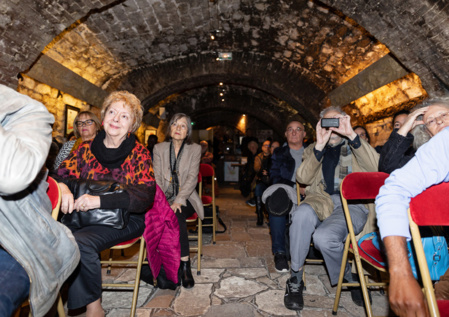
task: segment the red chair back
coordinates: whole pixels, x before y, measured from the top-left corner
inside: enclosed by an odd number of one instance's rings
[[[214,170],[212,166],[208,164],[200,164],[200,173],[202,176],[203,177],[213,177],[214,175]]]
[[[47,194],[50,200],[52,205],[52,209],[56,208],[58,206],[59,198],[59,190],[57,182],[51,177],[48,177],[47,180],[49,186],[47,190]]]
[[[341,192],[344,198],[348,200],[354,200],[375,199],[379,192],[380,187],[384,184],[386,178],[388,178],[389,174],[381,172],[355,172],[350,174],[345,177],[341,186]]]
[[[430,187],[410,200],[410,214],[415,223],[419,226],[432,226],[436,225],[445,226],[449,226],[449,205],[447,201],[447,196],[449,193],[449,183],[442,183]]]

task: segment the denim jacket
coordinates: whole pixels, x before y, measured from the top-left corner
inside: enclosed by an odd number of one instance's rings
[[[53,220],[51,213],[52,207],[46,192],[48,185],[46,181],[46,172],[42,170],[50,147],[52,130],[51,125],[54,121],[53,117],[42,104],[5,86],[0,85],[0,163],[0,243],[6,251],[12,255],[24,268],[30,279],[30,304],[33,316],[44,316],[55,302],[60,288],[63,283],[75,269],[79,261],[79,251],[76,243],[70,231],[63,225]]]

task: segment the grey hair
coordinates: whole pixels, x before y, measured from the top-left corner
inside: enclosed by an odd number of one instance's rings
[[[425,143],[430,140],[431,136],[428,131],[425,125],[421,124],[416,126],[412,129],[411,133],[414,137],[413,142],[413,148],[416,150]]]
[[[444,107],[449,109],[449,96],[442,96],[444,97],[440,97],[430,98],[425,100],[420,104],[413,109],[415,110],[423,107],[435,105],[440,105]]]
[[[323,118],[326,113],[330,111],[334,111],[338,112],[343,115],[347,115],[340,107],[334,106],[330,106],[330,107],[323,109],[320,113],[320,118]]]
[[[186,145],[187,144],[192,144],[192,131],[191,118],[187,115],[183,113],[175,113],[169,122],[167,128],[165,141],[171,141],[172,137],[171,136],[171,126],[175,123],[181,118],[185,118],[185,119],[187,123],[187,132],[185,140]]]

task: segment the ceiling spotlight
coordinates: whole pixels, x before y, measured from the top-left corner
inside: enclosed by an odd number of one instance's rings
[[[215,40],[215,37],[212,33],[210,37],[211,40]]]
[[[225,94],[221,93],[220,92],[220,96],[223,96]]]
[[[226,99],[222,99],[222,102],[226,101],[224,100]]]
[[[244,117],[247,115],[243,114],[243,118]]]
[[[219,85],[222,86],[223,86],[223,82],[220,82]]]

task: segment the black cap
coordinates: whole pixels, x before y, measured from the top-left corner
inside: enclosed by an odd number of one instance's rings
[[[283,216],[289,213],[292,208],[293,204],[284,188],[278,188],[267,198],[266,205],[268,212],[273,215],[278,216]]]

